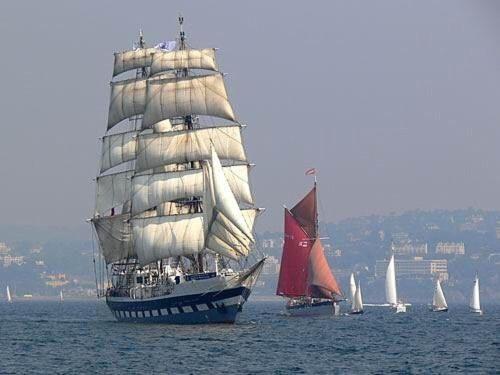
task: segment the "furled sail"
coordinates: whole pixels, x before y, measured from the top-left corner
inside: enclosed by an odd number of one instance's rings
[[[353,272],[352,274],[351,272],[350,279],[350,284],[349,282],[350,290],[350,295],[351,299],[352,309],[354,309],[355,297],[356,289],[356,285]]]
[[[97,177],[96,181],[97,185],[96,202],[95,215],[101,216],[112,208],[119,206],[123,206],[126,202],[130,200],[131,188],[131,179],[135,171],[126,171],[113,174]]]
[[[241,162],[246,162],[246,156],[242,143],[241,132],[241,127],[237,125],[229,125],[227,126],[213,127],[188,130],[174,131],[163,133],[142,135],[138,137],[138,147],[136,169],[138,172],[170,164],[181,163],[210,159],[211,155],[210,148],[212,144],[220,159],[231,160]]]
[[[146,98],[146,93],[147,79],[129,79],[110,83],[111,87],[111,94],[108,119],[108,130],[110,129],[121,121],[130,117],[144,113]]]
[[[308,260],[312,245],[309,234],[308,235],[287,208],[285,210],[284,235],[284,243],[277,289],[277,295],[292,297],[298,297],[305,296],[308,288],[307,278],[308,270]]]
[[[202,115],[213,116],[233,121],[235,121],[235,117],[231,106],[228,100],[227,94],[222,75],[218,73],[209,75],[176,78],[170,79],[156,79],[148,80],[146,95],[146,104],[142,124],[143,128],[149,128],[154,124],[165,119],[193,115]]]
[[[159,52],[158,48],[140,48],[135,50],[120,52],[114,54],[114,62],[113,77],[127,71],[135,69],[145,68],[151,66],[154,53]]]
[[[290,210],[293,215],[304,229],[310,236],[312,238],[316,238],[317,220],[317,205],[316,184],[311,191],[299,202]]]
[[[447,308],[447,304],[439,279],[436,280],[436,285],[434,294],[433,299],[433,307],[439,309]]]
[[[130,215],[126,214],[92,219],[94,225],[103,255],[107,264],[134,256],[135,256],[135,253],[131,238]]]
[[[476,275],[473,286],[472,294],[470,300],[469,307],[474,311],[480,311],[481,309],[480,302],[480,298],[479,291],[480,293],[479,286],[479,280],[477,276],[478,275]]]
[[[319,298],[332,298],[332,294],[343,295],[336,280],[331,271],[324,253],[324,249],[320,239],[318,237],[313,244],[309,255],[308,274],[308,296]]]
[[[392,255],[386,271],[385,290],[387,303],[394,305],[398,304],[397,296],[396,283],[395,270],[395,266],[394,255]]]
[[[102,173],[109,169],[125,162],[130,161],[136,158],[137,138],[137,132],[133,131],[120,133],[103,137],[102,144],[101,165],[100,172]]]
[[[132,214],[134,215],[138,213],[154,207],[164,202],[193,197],[201,197],[203,194],[203,173],[201,168],[180,171],[152,174],[136,175],[132,180]],[[248,179],[248,171],[249,167],[246,165],[224,166],[224,174],[237,201],[250,205],[253,204],[252,196],[250,191]]]
[[[215,49],[211,48],[202,49],[200,50],[196,49],[169,51],[159,51],[153,55],[151,63],[151,75],[167,71],[185,69],[200,69],[217,71],[215,56]]]

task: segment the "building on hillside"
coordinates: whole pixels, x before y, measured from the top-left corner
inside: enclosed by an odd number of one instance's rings
[[[435,250],[436,254],[447,254],[464,255],[465,253],[465,244],[462,242],[439,242],[436,246]]]
[[[0,258],[3,262],[3,267],[9,267],[12,265],[16,265],[20,266],[24,264],[25,262],[25,257],[23,256],[13,256],[8,254],[8,255],[3,256],[3,259],[1,256]]]
[[[278,259],[276,257],[272,256],[268,256],[264,264],[262,272],[263,275],[275,275],[279,274],[280,268],[280,263]]]
[[[447,266],[447,259],[440,259],[428,260],[421,257],[415,257],[412,259],[395,259],[396,276],[399,278],[415,279],[432,278],[438,277],[442,280],[447,280],[449,276]],[[389,260],[377,260],[375,266],[375,277],[385,277],[386,272]]]
[[[6,243],[0,242],[0,257],[9,254],[11,252],[11,248],[6,245]]]
[[[413,243],[410,241],[403,243],[397,243],[393,242],[391,245],[392,254],[393,253],[397,255],[422,256],[428,254],[428,247],[427,243]]]

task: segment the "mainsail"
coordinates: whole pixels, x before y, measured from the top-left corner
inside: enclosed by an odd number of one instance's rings
[[[361,288],[360,282],[358,279],[358,284],[355,292],[352,309],[355,312],[359,312],[363,311],[363,306]]]
[[[434,308],[439,309],[444,309],[448,307],[446,301],[441,285],[439,279],[436,280],[436,285],[433,297],[433,301],[432,303]]]
[[[324,298],[331,299],[336,295],[341,296],[342,292],[328,264],[321,241],[318,236],[317,225],[316,184],[313,189],[295,206],[291,210],[285,209],[284,241],[280,272],[277,290],[277,295],[285,296],[290,298],[299,297]]]
[[[356,285],[356,284],[353,272],[352,274],[351,272],[349,284],[350,288],[351,306],[354,311],[355,301]]]
[[[393,305],[397,305],[398,301],[397,298],[396,281],[395,270],[395,266],[394,255],[392,255],[387,268],[386,274],[385,287],[386,299],[387,303]]]
[[[469,307],[474,311],[480,311],[481,309],[480,303],[479,288],[479,279],[477,275],[476,275],[474,280],[472,292],[470,299]]]
[[[102,140],[100,174],[96,180],[96,204],[92,221],[106,264],[135,262],[142,266],[169,258],[186,257],[192,262],[198,262],[197,269],[203,269],[203,262],[198,257],[214,253],[233,260],[248,256],[254,243],[253,232],[254,222],[259,210],[255,208],[249,181],[250,169],[241,135],[242,127],[235,117],[227,92],[223,74],[219,72],[214,48],[192,49],[186,45],[182,31],[178,50],[170,51],[146,47],[142,35],[136,49],[115,54],[111,89],[107,131]],[[212,118],[209,126],[202,122],[200,116],[230,120],[216,126]],[[135,77],[125,74],[124,80],[117,77],[136,69]]]

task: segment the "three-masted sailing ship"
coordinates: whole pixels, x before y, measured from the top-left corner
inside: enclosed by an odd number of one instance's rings
[[[328,264],[318,230],[317,193],[316,181],[312,190],[298,203],[291,209],[285,208],[284,229],[284,242],[277,291],[277,295],[289,298],[285,308],[290,315],[310,315],[339,313],[339,307],[338,302],[344,299],[339,285]]]
[[[205,323],[232,323],[250,294],[263,266],[264,258],[251,265],[249,255],[255,249],[253,231],[255,218],[260,211],[255,205],[249,183],[249,165],[242,139],[242,124],[236,119],[227,94],[223,76],[216,62],[214,48],[194,49],[188,46],[183,28],[183,18],[179,16],[180,34],[176,42],[161,43],[155,47],[147,47],[142,35],[133,50],[115,53],[107,129],[102,141],[100,174],[97,178],[96,206],[92,221],[109,278],[106,287],[99,291],[116,318],[121,321],[182,324]]]

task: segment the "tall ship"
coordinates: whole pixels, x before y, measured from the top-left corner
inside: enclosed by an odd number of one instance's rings
[[[317,198],[317,183],[315,178],[314,186],[310,192],[298,203],[291,209],[285,208],[284,219],[284,241],[280,272],[277,289],[277,295],[287,298],[286,309],[288,314],[297,316],[304,315],[338,314],[340,310],[339,302],[344,299],[342,291],[329,266],[319,234],[318,225]]]
[[[131,322],[186,324],[209,323],[233,323],[249,296],[263,266],[264,259],[256,259],[253,231],[255,220],[261,209],[256,208],[249,183],[250,164],[247,158],[242,137],[243,126],[235,116],[227,94],[224,78],[216,62],[216,48],[195,49],[189,46],[183,27],[183,18],[179,17],[180,31],[178,39],[148,47],[142,34],[132,50],[115,53],[107,127],[102,143],[100,171],[97,179],[95,212],[91,220],[98,241],[102,268],[96,270],[99,297],[103,297],[117,320]]]

